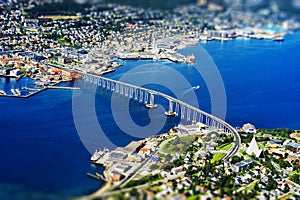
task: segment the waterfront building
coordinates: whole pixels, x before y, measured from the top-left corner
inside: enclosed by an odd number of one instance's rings
[[[131,154],[131,155],[138,152],[141,147],[142,147],[143,143],[142,141],[134,141],[130,142],[125,148],[124,146],[124,151],[126,151],[126,153]]]
[[[244,124],[242,128],[242,132],[243,131],[247,133],[255,133],[253,134],[257,133],[257,131],[254,125],[249,123],[245,124]]]

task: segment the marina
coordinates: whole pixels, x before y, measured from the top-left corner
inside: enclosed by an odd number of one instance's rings
[[[58,86],[56,86],[63,82],[61,81],[59,81],[55,83],[50,85],[51,86],[39,87],[38,88],[22,87],[21,89],[17,88],[12,88],[10,89],[10,93],[5,92],[4,90],[0,90],[0,97],[7,97],[24,98],[28,98],[39,93],[44,91],[48,89],[54,89],[71,90],[80,90],[80,88],[78,87],[74,87]],[[22,96],[22,91],[29,91],[27,94],[23,95]]]

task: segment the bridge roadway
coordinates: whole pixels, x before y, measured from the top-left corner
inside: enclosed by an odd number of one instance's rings
[[[105,77],[92,74],[85,74],[84,77],[85,80],[111,90],[111,91],[122,94],[122,95],[129,96],[129,98],[133,98],[133,92],[138,93],[139,90],[139,96],[135,96],[135,99],[139,99],[141,103],[143,100],[147,105],[149,93],[152,98],[150,96],[150,105],[154,106],[154,95],[162,97],[169,100],[169,111],[164,114],[168,113],[168,112],[177,116],[181,113],[181,118],[184,119],[186,113],[187,121],[191,121],[191,118],[193,118],[192,122],[194,123],[198,121],[207,125],[218,129],[227,133],[231,133],[235,139],[235,143],[223,158],[225,160],[233,156],[239,151],[241,143],[241,139],[237,131],[230,125],[226,122],[212,115],[190,105],[182,101],[163,93],[127,83],[122,82],[115,80],[110,79]],[[175,103],[176,108],[176,112],[173,111],[173,103]],[[196,119],[198,115],[199,120]],[[119,88],[119,91],[116,89]],[[180,107],[180,109],[176,107]]]
[[[235,143],[223,158],[225,160],[231,157],[236,154],[239,150],[241,145],[241,139],[237,131],[230,125],[226,122],[212,115],[190,105],[186,103],[175,98],[160,92],[137,86],[131,84],[118,81],[103,77],[95,74],[87,73],[74,69],[70,70],[83,75],[85,80],[106,88],[112,91],[132,98],[133,93],[135,93],[135,100],[139,99],[141,102],[150,95],[150,102],[148,105],[145,100],[147,108],[155,108],[154,99],[154,95],[160,96],[168,100],[169,100],[169,111],[164,114],[171,115],[173,116],[181,114],[181,119],[185,118],[186,113],[187,121],[191,121],[190,118],[193,117],[192,123],[198,121],[209,126],[214,127],[227,133],[231,133],[235,139]],[[70,71],[68,68],[51,64],[50,65]],[[176,103],[175,112],[173,110],[173,103]],[[199,120],[196,120],[198,115]],[[139,90],[139,95],[137,94]],[[145,94],[143,97],[143,92]]]

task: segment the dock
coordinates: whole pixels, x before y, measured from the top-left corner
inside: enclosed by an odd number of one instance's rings
[[[52,86],[48,86],[47,88],[52,89],[56,89],[71,90],[80,90],[80,88],[78,87],[70,87],[60,86],[56,86],[50,85]]]
[[[33,91],[28,94],[23,96],[21,95],[5,94],[0,94],[0,97],[6,97],[23,98],[28,98],[32,96],[48,89],[55,89],[72,90],[80,90],[80,88],[78,87],[70,87],[62,86],[58,86],[56,85],[60,83],[64,81],[59,81],[57,82],[52,85],[39,89],[30,88],[24,87],[25,89]]]
[[[87,177],[88,176],[97,180],[107,181],[106,180],[106,179],[101,175],[96,172],[96,175],[89,173],[87,173]]]

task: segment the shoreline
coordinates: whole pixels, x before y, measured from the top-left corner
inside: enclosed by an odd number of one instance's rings
[[[68,82],[70,81],[65,81],[61,80],[43,88],[37,90],[37,91],[29,93],[28,95],[21,95],[5,94],[0,94],[0,97],[17,98],[29,98],[48,89],[61,89],[58,87],[54,87],[57,85],[64,82]],[[78,88],[73,89],[75,90]],[[74,87],[69,87],[72,88]],[[63,89],[65,88],[60,88]]]
[[[84,196],[81,198],[85,198],[83,197],[87,198],[91,198],[96,197],[93,195],[98,194],[99,194],[103,193],[104,189],[101,189],[105,186],[102,187],[96,191],[92,193],[89,195]],[[287,33],[285,36],[290,34],[294,34],[295,32],[291,33]],[[253,39],[258,40],[254,38],[249,38],[249,39]],[[201,42],[200,40],[197,44],[201,43]],[[190,47],[188,46],[186,47],[184,48],[186,48]],[[297,32],[299,32],[298,30]],[[235,37],[234,39],[236,39]],[[263,40],[265,40],[264,38]],[[106,186],[106,183],[105,184]]]
[[[115,56],[115,59],[119,59],[124,61],[129,60],[163,60],[165,59],[177,63],[175,62],[194,63],[189,61],[189,56],[182,55],[178,50],[182,50],[187,48],[193,46],[197,45],[203,42],[208,42],[216,40],[216,41],[225,42],[240,38],[260,40],[272,40],[276,42],[284,42],[284,38],[286,35],[293,34],[300,31],[300,29],[295,31],[287,32],[282,32],[274,34],[265,34],[263,35],[255,34],[249,37],[250,36],[222,37],[211,36],[205,35],[201,36],[198,40],[192,39],[187,39],[184,44],[178,47],[175,52],[177,58],[175,57],[169,56],[169,54],[156,58],[156,56],[161,54],[155,54],[150,52],[142,53],[136,53],[138,57],[131,58],[133,57],[123,57],[119,55]],[[34,95],[44,91],[48,89],[48,87],[36,91],[24,96],[19,95],[7,94],[0,94],[0,97],[28,98]],[[100,74],[97,74],[92,72],[86,73],[88,74],[100,76],[115,72],[118,67],[123,66],[119,62],[117,65],[112,67],[112,68],[105,71]],[[15,78],[17,81],[25,75],[24,73],[17,76],[6,75],[0,74],[0,77],[9,78]],[[74,71],[63,66],[59,66],[51,63],[45,63],[51,66],[69,71],[69,72]],[[67,81],[60,81],[57,83],[55,83],[49,86],[54,86],[62,82],[69,82]],[[165,38],[172,41],[177,38],[173,37],[171,38]],[[77,73],[84,74],[84,72],[76,70]],[[276,40],[274,38],[278,36],[283,37]],[[122,52],[125,54],[129,54],[132,52]],[[206,39],[202,38],[206,36]]]

